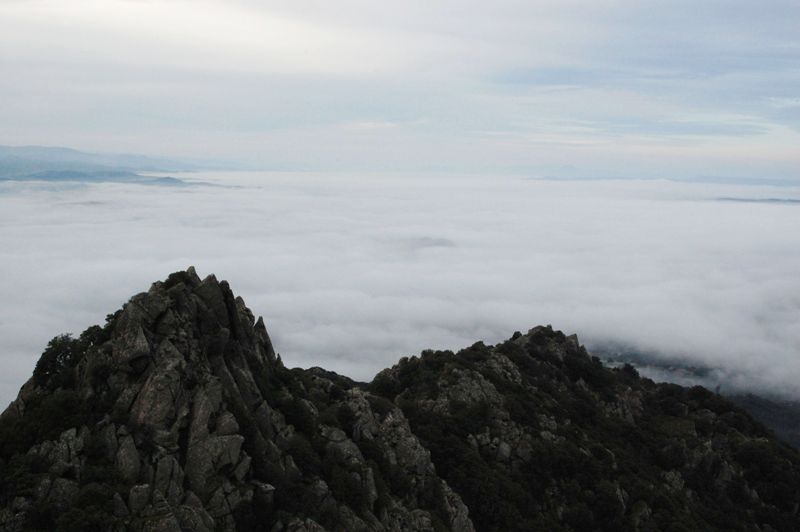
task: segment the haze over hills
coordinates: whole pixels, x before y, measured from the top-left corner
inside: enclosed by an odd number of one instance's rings
[[[728,369],[692,365],[686,358],[674,359],[620,346],[606,345],[593,346],[591,352],[612,367],[620,367],[626,364],[631,364],[644,376],[658,382],[676,383],[682,386],[702,386],[724,396],[748,412],[755,418],[775,432],[778,437],[800,449],[800,402],[795,397],[767,388],[754,389],[746,386],[747,376],[735,375]]]
[[[799,529],[800,453],[782,443],[744,411],[702,387],[683,388],[642,378],[630,365],[610,370],[584,350],[576,338],[547,327],[536,327],[491,347],[480,342],[458,352],[429,350],[380,372],[369,385],[319,368],[288,370],[274,349],[263,320],[255,316],[224,282],[210,276],[201,280],[192,268],[157,282],[108,317],[105,326],[93,326],[76,338],[58,336],[51,341],[18,397],[0,417],[0,530],[197,531],[267,530],[293,532],[409,530],[431,531],[736,530],[795,530]]]
[[[139,154],[110,154],[92,153],[67,147],[55,146],[0,146],[0,180],[82,181],[89,182],[150,182],[150,176],[143,176],[139,173],[190,172],[216,170],[228,170],[237,171],[262,169],[275,165],[246,163],[231,161],[156,157]],[[695,175],[690,177],[660,178],[683,183],[707,183],[737,185],[785,187],[800,187],[800,180],[792,178],[775,178],[763,177],[755,178]],[[616,175],[594,176],[585,173],[573,175],[568,173],[560,176],[540,176],[531,179],[541,179],[584,182],[623,179]],[[796,203],[800,200],[794,198],[720,197],[720,201]],[[170,180],[164,180],[162,184],[169,184]]]
[[[82,168],[115,168],[131,171],[176,171],[197,169],[197,165],[186,162],[135,154],[105,154],[89,153],[66,147],[36,146],[0,146],[0,160],[3,164],[3,168],[10,168],[15,161],[19,166],[21,171],[26,171],[31,167],[39,170],[64,167],[71,165]]]
[[[103,182],[119,182],[149,184],[178,185],[184,183],[179,179],[163,175],[159,176],[143,175],[145,173],[187,172],[221,167],[236,168],[236,164],[207,161],[199,162],[153,157],[135,154],[104,154],[90,153],[63,147],[27,146],[0,146],[0,181],[25,181],[80,182],[94,183]]]

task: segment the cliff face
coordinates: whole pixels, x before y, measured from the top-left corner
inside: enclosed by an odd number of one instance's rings
[[[0,530],[206,531],[219,530],[313,531],[324,530],[795,530],[800,529],[800,457],[736,407],[704,389],[653,384],[629,368],[607,370],[572,338],[542,326],[493,347],[477,344],[460,352],[424,352],[380,373],[371,384],[360,384],[322,369],[288,370],[275,353],[264,325],[226,285],[211,276],[202,281],[191,268],[175,274],[133,298],[102,327],[91,327],[78,338],[57,337],[48,345],[32,377],[0,419]]]

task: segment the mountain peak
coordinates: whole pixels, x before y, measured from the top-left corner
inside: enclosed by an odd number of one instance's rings
[[[105,529],[110,521],[120,530],[248,530],[253,523],[272,523],[272,530],[317,530],[312,515],[324,510],[321,522],[347,522],[349,530],[396,529],[397,523],[410,523],[418,530],[435,521],[463,531],[472,529],[463,503],[436,474],[427,452],[413,435],[400,409],[377,417],[364,391],[349,387],[349,380],[332,374],[311,374],[304,380],[285,368],[276,356],[262,318],[256,320],[241,298],[234,296],[227,282],[210,275],[201,280],[192,266],[132,297],[103,327],[91,327],[78,338],[58,337],[49,345],[33,377],[3,415],[0,425],[3,458],[16,474],[37,487],[27,498],[16,483],[0,495],[0,530],[20,530],[41,523],[61,529]],[[340,409],[358,426],[359,436],[380,443],[413,482],[402,490],[379,486],[358,445],[339,426]],[[105,490],[105,502],[83,500],[91,490]],[[312,396],[331,409],[324,424]],[[422,490],[437,486],[436,497],[421,503]],[[18,457],[36,457],[41,471]],[[299,496],[319,498],[313,507],[308,500],[293,500]],[[327,460],[323,468],[318,452]]]
[[[656,383],[640,377],[632,367],[606,368],[572,337],[548,326],[535,327],[493,347],[480,341],[458,352],[426,350],[379,373],[370,384],[361,384],[321,368],[288,370],[275,353],[265,325],[224,282],[211,275],[201,279],[190,266],[134,296],[102,326],[92,326],[76,338],[61,334],[50,341],[28,382],[0,420],[0,531],[42,530],[155,531],[269,530],[273,532],[363,531],[580,530],[797,530],[800,526],[800,456],[736,406],[709,390]]]

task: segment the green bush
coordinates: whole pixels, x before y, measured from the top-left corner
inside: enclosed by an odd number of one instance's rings
[[[371,394],[367,396],[370,406],[374,413],[378,414],[382,418],[384,417],[395,408],[394,403],[384,397],[379,396]]]
[[[79,342],[67,334],[62,334],[50,340],[35,367],[33,374],[34,382],[39,386],[55,389],[59,387],[73,386],[74,382],[71,369],[77,364]]]
[[[301,399],[295,396],[291,396],[289,400],[283,401],[280,405],[287,422],[295,427],[295,429],[309,436],[313,436],[316,431],[317,421],[310,407]]]
[[[351,471],[338,464],[333,464],[329,478],[329,486],[336,499],[346,504],[351,508],[358,513],[367,508],[368,500],[368,495],[360,479],[363,478],[364,472],[360,469]]]
[[[47,395],[38,397],[27,404],[24,419],[9,418],[0,422],[0,457],[7,459],[14,454],[25,452],[36,443],[46,440],[53,440],[58,438],[62,432],[72,427],[78,427],[91,420],[89,405],[73,390],[59,389]]]
[[[35,489],[44,477],[50,466],[49,462],[37,454],[18,454],[9,459],[2,469],[2,475],[0,478],[0,493],[15,496],[31,496],[35,494]]]
[[[112,528],[116,520],[113,514],[113,491],[107,486],[96,483],[90,483],[82,488],[73,506],[67,511],[59,516],[56,521],[57,530],[67,532],[104,532]]]
[[[321,475],[321,460],[306,437],[300,433],[295,433],[289,441],[289,452],[295,463],[305,475]]]

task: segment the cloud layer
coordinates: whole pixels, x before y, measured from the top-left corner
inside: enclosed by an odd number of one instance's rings
[[[794,0],[689,2],[684,0],[641,2],[633,0],[569,1],[407,1],[398,6],[360,0],[321,2],[178,0],[147,2],[124,0],[21,0],[0,2],[0,143],[68,145],[88,150],[244,160],[272,169],[526,172],[536,176],[599,177],[762,177],[799,179],[800,94],[800,4]]]
[[[381,368],[425,348],[459,348],[480,339],[493,343],[537,324],[550,323],[589,342],[616,341],[728,370],[744,385],[792,392],[800,376],[800,283],[800,232],[800,209],[796,203],[718,202],[716,198],[800,198],[799,188],[738,187],[653,181],[548,181],[470,176],[357,174],[270,174],[199,174],[194,178],[227,186],[175,188],[114,184],[56,186],[26,183],[0,183],[0,299],[0,348],[4,370],[0,383],[0,402],[8,402],[28,376],[47,339],[64,331],[80,332],[171,271],[195,265],[201,275],[212,273],[226,279],[256,313],[264,316],[279,352],[290,366],[321,365],[365,381]]]

